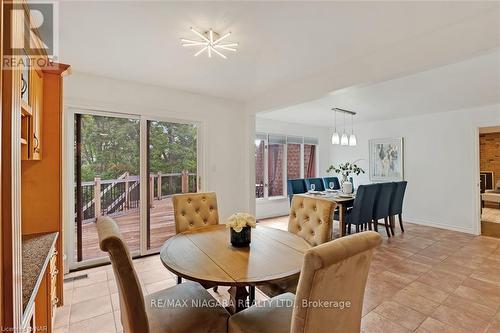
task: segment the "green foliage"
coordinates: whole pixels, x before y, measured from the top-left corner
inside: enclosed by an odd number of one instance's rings
[[[339,166],[332,165],[327,169],[327,173],[332,172],[332,171],[343,176],[347,177],[352,173],[358,175],[361,173],[365,173],[365,171],[356,164],[354,163],[347,162],[345,163],[337,165]]]
[[[102,179],[115,179],[127,171],[132,175],[139,175],[140,151],[140,127],[139,120],[132,119],[86,115],[82,115],[82,181],[91,181],[99,175]],[[197,162],[196,129],[195,125],[150,121],[149,125],[150,155],[150,172],[179,173],[183,170],[196,173]]]

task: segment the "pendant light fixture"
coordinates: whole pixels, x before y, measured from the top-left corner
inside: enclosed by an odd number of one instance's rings
[[[345,131],[345,111],[344,114],[344,127],[343,132],[341,138],[341,145],[344,146],[348,145],[348,139],[347,135]]]
[[[353,114],[351,114],[351,133],[349,139],[349,146],[356,146],[357,142],[356,136],[354,135],[353,126]]]
[[[331,108],[335,112],[334,117],[334,131],[331,138],[332,145],[337,145],[339,144],[343,146],[357,146],[357,139],[354,134],[353,123],[353,116],[356,115],[356,112],[351,111],[339,108]],[[343,131],[341,137],[337,131],[336,115],[338,112],[343,113],[344,119],[344,126]],[[351,131],[349,137],[346,131],[346,114],[351,116]]]
[[[333,109],[334,113],[334,131],[331,138],[331,142],[333,145],[337,145],[340,144],[340,137],[338,131],[337,133],[337,129],[336,124],[337,124],[336,119],[337,110]]]

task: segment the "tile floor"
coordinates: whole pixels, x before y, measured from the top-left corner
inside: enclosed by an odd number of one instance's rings
[[[406,233],[401,234],[397,228],[396,237],[388,239],[383,231],[384,242],[376,251],[370,271],[365,294],[362,323],[362,332],[450,332],[454,333],[469,332],[500,332],[500,239],[472,235],[406,223]],[[69,332],[74,333],[84,332],[101,333],[122,331],[119,315],[118,295],[111,266],[105,266],[86,270],[88,279],[65,283],[65,306],[56,311],[55,333]],[[145,294],[175,285],[174,276],[163,268],[157,255],[133,260]],[[287,217],[266,220],[262,223],[278,228],[286,229]],[[220,288],[219,293],[213,295],[219,299],[229,297],[225,288]],[[257,298],[265,298],[263,294],[257,293]]]

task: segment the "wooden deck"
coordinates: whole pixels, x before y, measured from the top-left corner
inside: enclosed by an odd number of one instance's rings
[[[151,249],[159,249],[168,238],[175,234],[175,226],[174,222],[172,201],[170,197],[159,200],[154,200],[152,209],[150,209],[151,217],[150,221],[151,225]],[[139,251],[140,237],[139,233],[140,209],[134,209],[125,212],[124,214],[113,216],[113,218],[117,223],[132,253]],[[93,259],[107,256],[107,253],[101,251],[99,247],[97,231],[95,223],[85,223],[82,229],[83,260]],[[76,259],[76,249],[75,251],[75,261]],[[75,240],[76,238],[76,229],[75,231]]]

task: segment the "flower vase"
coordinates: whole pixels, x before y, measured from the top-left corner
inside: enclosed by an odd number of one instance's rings
[[[341,183],[342,192],[346,194],[352,194],[353,192],[353,186],[351,182],[349,181],[347,176],[345,175],[344,174]]]
[[[250,245],[251,239],[251,227],[249,226],[244,226],[240,232],[236,232],[233,228],[230,228],[230,232],[231,242],[232,246],[237,247],[247,247]]]

